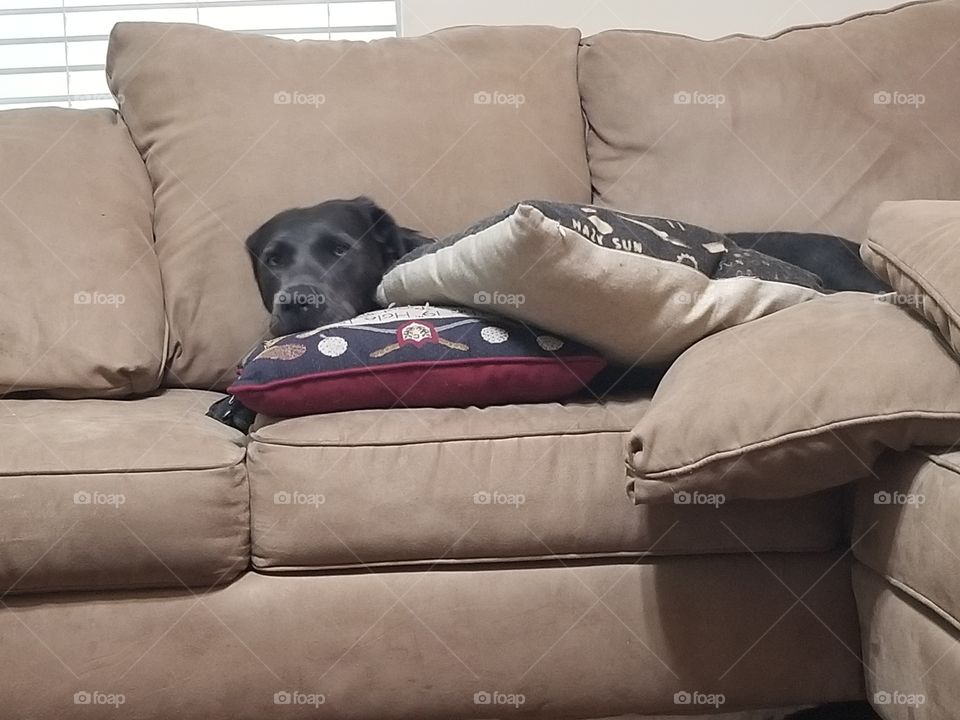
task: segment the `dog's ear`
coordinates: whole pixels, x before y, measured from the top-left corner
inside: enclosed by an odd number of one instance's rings
[[[264,306],[268,311],[272,311],[274,297],[268,287],[270,283],[264,282],[264,274],[271,271],[264,264],[262,260],[263,251],[270,237],[265,224],[247,238],[245,244],[251,260],[254,275]]]
[[[369,234],[380,244],[385,259],[389,265],[414,249],[432,241],[415,230],[398,225],[388,212],[369,198],[361,195],[353,200],[364,215],[370,229]]]
[[[435,240],[427,237],[415,230],[400,226],[397,228],[398,236],[395,245],[395,256],[391,258],[391,262],[398,260],[417,248],[428,244],[432,244]]]

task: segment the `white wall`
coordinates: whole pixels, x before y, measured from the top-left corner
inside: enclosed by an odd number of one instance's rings
[[[418,35],[445,27],[468,24],[541,24],[581,28],[585,35],[611,28],[638,28],[680,33],[705,38],[713,38],[735,33],[767,35],[794,25],[834,21],[863,11],[887,8],[901,3],[894,0],[400,0],[402,31],[404,35]]]

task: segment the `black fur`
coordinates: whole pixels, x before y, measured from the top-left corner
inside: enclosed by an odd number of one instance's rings
[[[430,241],[418,232],[398,225],[386,211],[368,198],[362,196],[349,200],[330,200],[311,207],[286,210],[267,221],[247,239],[246,245],[252,259],[254,273],[264,305],[271,314],[270,331],[273,336],[280,336],[346,320],[375,308],[374,292],[387,268],[409,251]],[[256,415],[232,396],[214,403],[206,415],[246,433]]]
[[[286,210],[267,221],[248,238],[247,244],[263,303],[271,314],[270,331],[273,336],[279,336],[345,320],[376,308],[374,293],[385,271],[396,259],[429,240],[418,232],[398,225],[386,211],[371,200],[363,196],[349,200],[330,200],[311,207]]]
[[[819,276],[825,289],[836,291],[848,290],[875,293],[889,292],[890,288],[868,271],[859,258],[859,245],[841,238],[823,234],[784,232],[762,233],[728,233],[727,237],[741,247],[752,249],[800,267]]]

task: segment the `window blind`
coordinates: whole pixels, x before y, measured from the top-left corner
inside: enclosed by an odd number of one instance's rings
[[[106,84],[104,66],[109,32],[117,21],[185,22],[207,25],[227,30],[256,33],[291,39],[344,39],[367,40],[398,35],[397,0],[195,0],[0,0],[0,109],[31,106],[93,107],[115,105]]]

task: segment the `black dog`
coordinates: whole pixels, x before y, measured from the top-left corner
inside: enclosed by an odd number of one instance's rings
[[[726,236],[740,247],[754,250],[800,267],[818,276],[826,290],[837,291],[859,291],[871,293],[884,293],[892,290],[867,270],[859,258],[859,245],[850,241],[830,235],[789,232],[769,232],[765,233],[730,233]]]
[[[376,308],[374,293],[386,269],[403,255],[430,240],[416,231],[398,225],[389,213],[368,198],[362,196],[349,200],[330,200],[311,207],[286,210],[267,221],[247,239],[246,246],[252,259],[254,273],[264,305],[271,312],[270,333],[276,337],[346,320]],[[231,396],[215,403],[208,411],[207,415],[247,433],[256,415]]]
[[[312,207],[287,210],[268,220],[247,239],[247,247],[253,261],[254,272],[265,307],[271,312],[270,333],[279,336],[345,320],[375,308],[374,291],[392,262],[430,240],[418,232],[398,225],[384,209],[363,196],[350,200],[331,200]],[[789,232],[749,233],[727,233],[735,245],[755,250],[800,267],[820,277],[824,290],[881,293],[891,290],[861,264],[857,244],[835,236]],[[255,415],[230,397],[213,405],[208,414],[245,432]]]
[[[249,237],[246,244],[253,261],[254,273],[264,305],[271,314],[270,331],[273,336],[280,336],[345,320],[376,308],[374,293],[385,271],[395,260],[429,240],[418,232],[398,225],[386,211],[371,200],[363,196],[350,200],[330,200],[311,207],[291,209],[280,213],[266,222]]]
[[[858,291],[870,293],[886,293],[892,290],[866,269],[859,257],[859,246],[855,243],[832,235],[791,232],[770,232],[766,233],[739,232],[725,234],[736,245],[745,249],[752,249],[807,270],[819,278],[824,291]],[[590,389],[597,397],[604,397],[615,391],[655,390],[667,368],[628,368],[609,365],[590,382]]]

